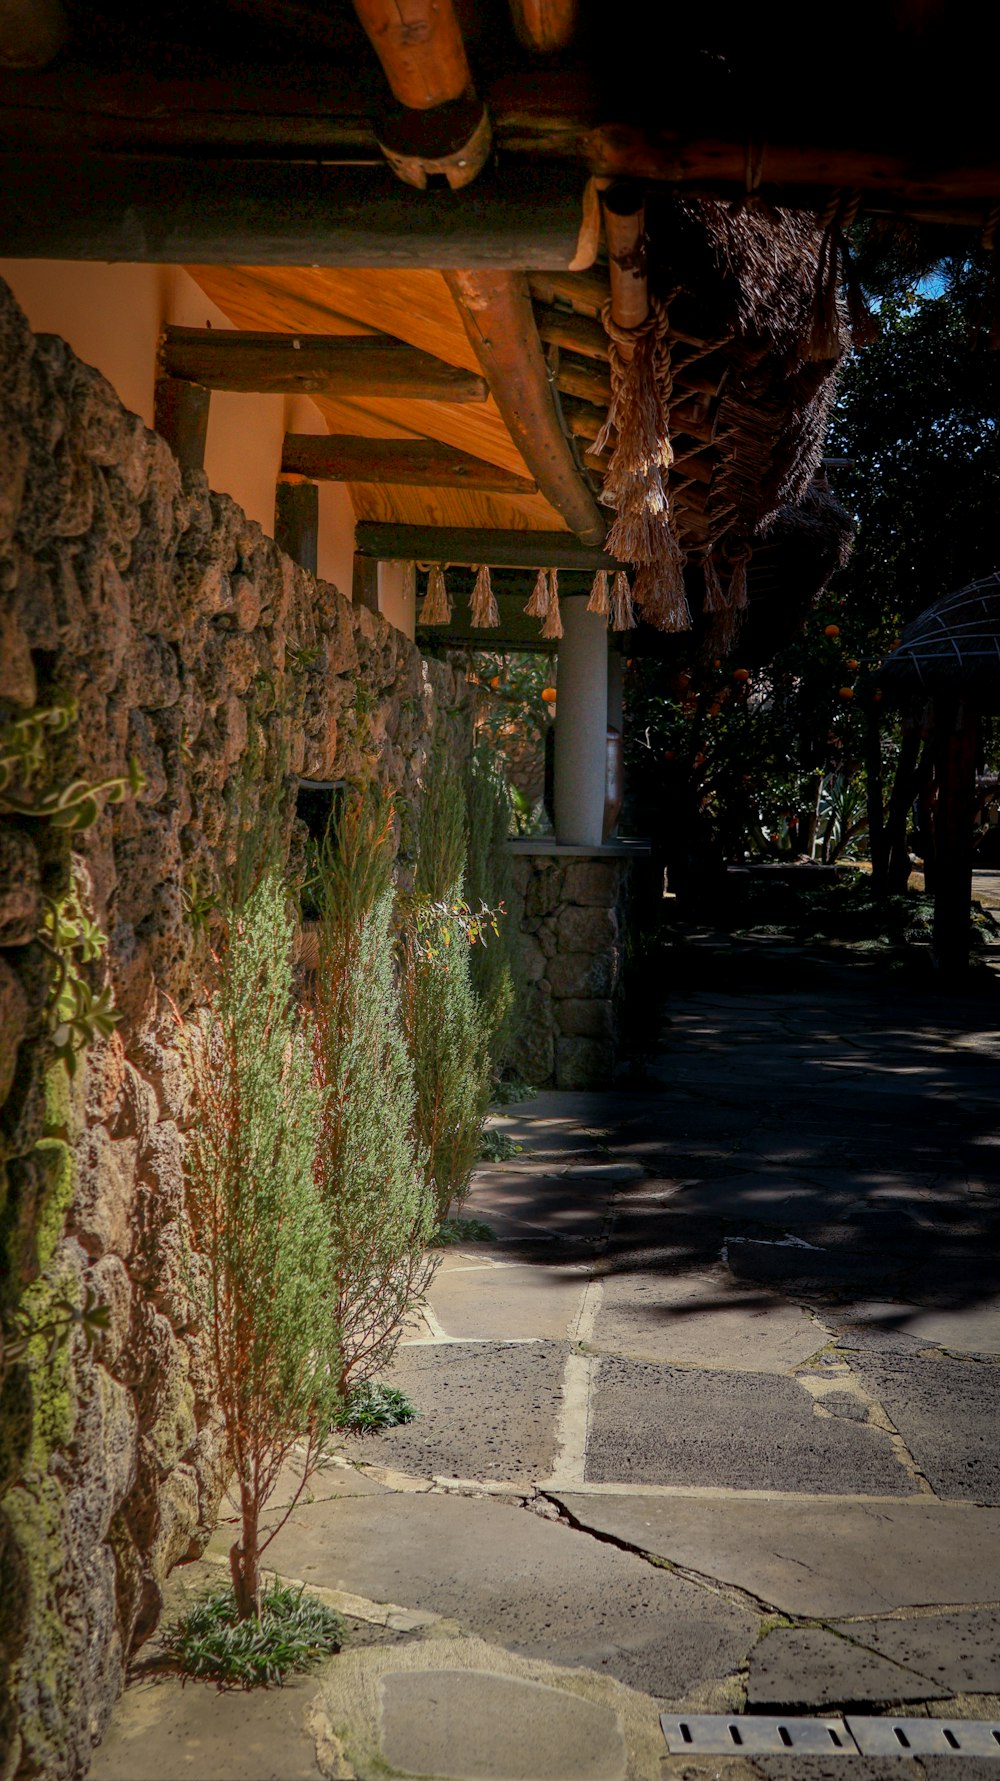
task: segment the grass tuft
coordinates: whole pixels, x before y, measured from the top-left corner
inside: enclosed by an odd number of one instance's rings
[[[496,1242],[496,1233],[488,1224],[475,1218],[447,1217],[441,1223],[432,1241],[434,1247],[443,1247],[472,1242]]]
[[[493,1100],[498,1105],[507,1105],[529,1100],[535,1097],[539,1091],[534,1085],[522,1079],[512,1077],[503,1079],[494,1087]]]
[[[521,1154],[524,1148],[522,1144],[514,1140],[505,1132],[492,1128],[485,1128],[482,1133],[479,1152],[480,1160],[496,1162],[510,1160],[517,1155]]]
[[[402,1390],[377,1382],[365,1382],[352,1390],[345,1407],[338,1418],[338,1425],[348,1431],[356,1433],[370,1433],[405,1424],[415,1419],[418,1412]]]
[[[202,1599],[164,1635],[163,1647],[168,1660],[185,1676],[213,1679],[222,1686],[250,1688],[280,1684],[287,1673],[307,1670],[341,1649],[346,1629],[341,1616],[299,1588],[283,1585],[275,1578],[261,1593],[259,1616],[240,1621],[231,1587],[220,1589]]]

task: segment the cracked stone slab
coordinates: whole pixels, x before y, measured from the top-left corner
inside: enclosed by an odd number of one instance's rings
[[[907,1303],[865,1305],[853,1306],[847,1319],[843,1310],[832,1315],[832,1320],[843,1324],[842,1345],[850,1347],[857,1338],[877,1346],[879,1337],[886,1338],[880,1345],[912,1350],[912,1344],[938,1347],[962,1354],[992,1356],[1000,1355],[1000,1297],[992,1296],[950,1309],[930,1309]]]
[[[930,1615],[910,1619],[873,1622],[840,1628],[887,1658],[929,1679],[932,1697],[965,1694],[1000,1694],[1000,1611],[985,1608],[969,1613]],[[918,1698],[910,1694],[899,1698]]]
[[[922,1499],[897,1504],[720,1499],[559,1492],[556,1499],[582,1524],[703,1575],[741,1588],[781,1612],[827,1619],[888,1613],[909,1607],[1000,1600],[1000,1511],[939,1504]]]
[[[993,1505],[1000,1505],[1000,1452],[997,1441],[997,1413],[1000,1372],[992,1363],[965,1362],[943,1358],[901,1360],[894,1356],[862,1349],[852,1359],[852,1365],[870,1392],[883,1404],[891,1420],[937,1495]]]
[[[569,1239],[597,1239],[603,1230],[611,1188],[608,1183],[593,1183],[588,1190],[582,1182],[569,1183],[559,1174],[557,1164],[544,1171],[538,1168],[477,1170],[472,1189],[464,1204],[462,1216],[482,1218],[502,1237],[518,1233],[541,1233]]]
[[[555,1454],[556,1426],[561,1400],[565,1348],[554,1341],[518,1344],[479,1343],[400,1348],[386,1377],[409,1397],[419,1413],[413,1422],[351,1443],[358,1460],[429,1478],[441,1476],[528,1483],[550,1472]]]
[[[692,1363],[708,1367],[786,1373],[815,1353],[828,1340],[827,1333],[802,1309],[774,1295],[736,1291],[724,1269],[666,1279],[654,1274],[608,1276],[592,1339],[595,1349],[643,1361]]]
[[[588,1481],[702,1486],[844,1494],[904,1496],[914,1491],[914,1482],[897,1458],[888,1436],[874,1428],[814,1414],[812,1396],[793,1380],[762,1373],[730,1373],[659,1366],[612,1357],[600,1360],[596,1392],[592,1402],[585,1477]]]
[[[530,1657],[597,1670],[657,1697],[681,1696],[700,1679],[726,1674],[742,1662],[756,1635],[757,1617],[638,1557],[519,1508],[482,1499],[436,1493],[374,1499],[362,1498],[296,1511],[270,1547],[268,1558],[278,1571],[321,1585],[453,1617],[471,1632]]]
[[[584,1285],[579,1276],[530,1265],[492,1265],[483,1257],[456,1262],[446,1271],[438,1272],[426,1297],[440,1326],[451,1337],[493,1340],[542,1338],[559,1341],[566,1339],[577,1315]]]
[[[868,1641],[868,1626],[851,1626],[847,1638],[821,1628],[778,1628],[757,1645],[751,1655],[747,1694],[747,1706],[802,1710],[924,1701],[939,1695],[940,1686],[885,1656],[866,1650],[858,1641]]]
[[[379,1781],[389,1772],[478,1781],[660,1781],[661,1743],[654,1700],[602,1674],[524,1658],[472,1635],[444,1641],[414,1642],[390,1651],[346,1652],[324,1673],[316,1723],[317,1751],[325,1775],[354,1773],[362,1781]]]
[[[543,1683],[479,1670],[434,1670],[421,1672],[388,1670],[381,1680],[380,1753],[392,1769],[458,1781],[624,1781],[628,1755],[618,1715],[607,1705],[578,1698]]]

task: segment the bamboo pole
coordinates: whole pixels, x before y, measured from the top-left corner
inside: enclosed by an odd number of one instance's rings
[[[610,267],[611,316],[618,328],[631,329],[643,324],[649,312],[643,196],[637,186],[624,182],[607,189],[603,195],[604,220]]]

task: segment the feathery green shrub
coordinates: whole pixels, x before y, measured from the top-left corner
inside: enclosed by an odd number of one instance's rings
[[[228,935],[199,1043],[192,1033],[190,1048],[198,1110],[186,1156],[187,1202],[195,1249],[189,1274],[207,1353],[213,1361],[229,1459],[241,1516],[241,1539],[231,1547],[230,1562],[237,1609],[243,1619],[259,1612],[259,1559],[278,1529],[261,1538],[260,1518],[284,1461],[301,1442],[302,1489],[318,1459],[340,1404],[340,1360],[329,1222],[314,1177],[320,1111],[307,1036],[292,1007],[291,929],[283,880],[270,868],[241,908],[228,911]]]
[[[469,759],[465,785],[468,820],[468,853],[464,883],[466,897],[473,908],[485,906],[497,913],[496,931],[473,949],[471,964],[473,984],[491,1027],[491,1053],[495,1075],[499,1076],[506,1067],[516,1067],[518,1038],[523,1005],[523,975],[516,923],[512,916],[515,894],[513,859],[508,846],[513,824],[512,796],[493,749],[484,739],[478,742]]]
[[[319,916],[319,961],[310,1008],[315,1077],[321,1100],[320,1140],[316,1156],[316,1179],[329,1222],[334,1249],[334,1307],[340,1333],[342,1389],[357,1388],[389,1364],[408,1308],[427,1289],[434,1264],[425,1254],[435,1223],[435,1202],[414,1136],[415,1082],[401,1022],[392,930],[392,802],[371,788],[345,802],[319,853],[313,888]]]

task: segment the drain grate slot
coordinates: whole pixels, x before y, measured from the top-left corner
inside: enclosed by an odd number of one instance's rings
[[[844,1722],[838,1719],[776,1718],[744,1714],[738,1718],[715,1715],[680,1715],[662,1714],[660,1720],[669,1753],[688,1754],[781,1753],[791,1751],[814,1754],[850,1756],[858,1753]]]
[[[1000,1721],[951,1721],[917,1718],[864,1717],[851,1715],[846,1719],[847,1727],[861,1754],[877,1756],[905,1754],[909,1756],[936,1755],[991,1757],[1000,1760]]]

